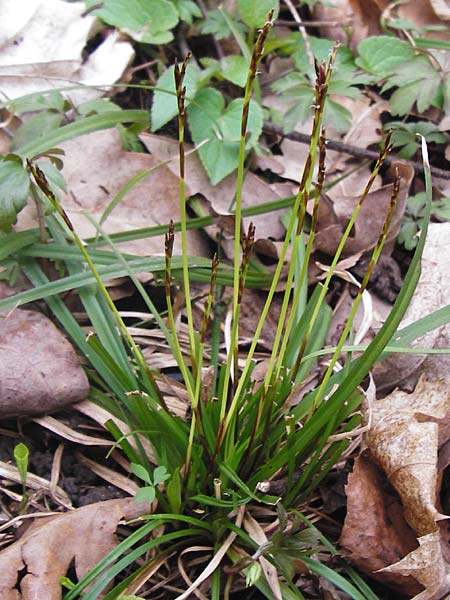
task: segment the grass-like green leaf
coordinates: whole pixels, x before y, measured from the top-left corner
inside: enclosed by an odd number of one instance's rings
[[[116,110],[90,116],[61,127],[40,137],[36,140],[18,148],[17,153],[21,156],[30,158],[43,153],[67,140],[96,131],[113,127],[120,123],[137,123],[148,124],[148,113],[144,110]]]

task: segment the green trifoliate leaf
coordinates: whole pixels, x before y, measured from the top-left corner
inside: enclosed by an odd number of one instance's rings
[[[235,55],[230,55],[223,58],[220,62],[222,76],[236,85],[240,87],[244,88],[246,84],[249,68],[249,62],[243,56]]]
[[[202,16],[201,10],[193,0],[172,0],[173,3],[178,13],[180,20],[184,21],[189,24],[192,24],[193,17],[198,17],[198,18]]]
[[[396,115],[400,115],[409,114],[415,102],[419,112],[424,112],[433,102],[438,92],[441,82],[441,75],[427,56],[416,56],[407,64],[402,65],[397,72],[389,77],[383,89],[385,90],[397,85],[399,89],[395,91],[390,100],[392,113]]]
[[[433,211],[433,215],[438,219],[442,221],[450,221],[450,198],[446,197],[442,198],[434,203]]]
[[[170,478],[170,474],[168,474],[165,466],[159,466],[154,469],[153,476],[153,481],[154,485],[157,485],[164,482],[165,481]]]
[[[208,17],[200,24],[200,29],[203,34],[211,34],[218,40],[228,37],[232,34],[229,23],[223,11],[221,10],[213,10],[208,12]],[[242,35],[245,31],[245,26],[239,22],[234,22],[233,25]]]

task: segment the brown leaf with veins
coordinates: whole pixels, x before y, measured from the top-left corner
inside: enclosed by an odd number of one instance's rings
[[[53,518],[46,519],[45,523],[33,526],[16,542],[0,552],[0,599],[5,600],[60,600],[62,596],[59,580],[65,576],[73,560],[77,577],[81,578],[93,568],[99,560],[115,547],[117,542],[115,534],[118,524],[122,519],[129,520],[148,513],[150,507],[146,504],[137,504],[133,498],[110,500],[89,505]]]
[[[96,34],[96,19],[93,15],[84,14],[85,6],[80,2],[69,3],[58,0],[2,0],[2,30],[0,34],[0,87],[5,98],[12,99],[29,94],[67,87],[68,83],[82,83],[78,88],[64,91],[74,105],[103,96],[107,90],[104,84],[112,84],[118,81],[135,55],[131,44],[116,33],[107,34],[104,39],[89,56],[83,55],[89,38]]]
[[[450,393],[449,359],[447,355],[427,358],[422,367],[422,374],[412,394],[397,390],[382,400],[376,401],[371,408],[371,427],[365,438],[370,454],[363,455],[366,462],[373,458],[383,470],[387,478],[400,497],[403,509],[402,514],[389,520],[397,526],[404,518],[417,537],[418,547],[409,549],[402,557],[390,557],[394,564],[384,564],[382,570],[376,574],[376,579],[389,575],[388,584],[404,585],[405,577],[411,576],[425,588],[414,600],[439,600],[450,592],[450,558],[448,517],[441,514],[439,499],[442,471],[448,464]],[[347,488],[348,500],[348,510],[341,541],[357,564],[361,543],[367,542],[366,533],[377,519],[376,512],[364,500],[366,493],[361,491],[366,487],[372,503],[377,488],[381,489],[381,484],[374,481],[372,486],[355,483],[355,478],[350,476]],[[428,247],[428,259],[430,263],[422,273],[423,283],[437,294],[439,303],[446,294],[445,282],[439,285],[434,277],[446,275],[436,274],[442,261],[446,260],[446,253],[440,245],[449,235],[447,224],[432,224],[430,231],[433,242]],[[371,564],[379,544],[367,544],[368,553],[367,564]],[[404,533],[398,533],[398,539],[388,542],[393,546],[407,539]],[[364,530],[357,524],[365,512]],[[379,468],[369,464],[368,468],[373,471]],[[448,336],[442,343],[448,348]],[[359,461],[355,466],[358,480]]]
[[[68,341],[48,318],[37,312],[17,309],[6,315],[0,313],[0,417],[44,413],[57,410],[68,404],[84,400],[89,393],[89,383],[75,352]]]
[[[107,207],[119,191],[132,177],[141,172],[154,169],[125,195],[109,215],[102,226],[107,233],[120,232],[169,223],[170,219],[180,221],[178,177],[156,158],[144,153],[122,151],[119,132],[114,128],[89,134],[64,142],[61,146],[65,152],[63,174],[66,180],[68,193],[63,196],[62,203],[78,234],[82,237],[96,236],[96,229],[82,212],[88,213],[97,223]],[[119,245],[121,251],[139,255],[164,254],[164,240],[162,235],[123,243]],[[205,255],[209,251],[199,232],[188,231],[188,254],[193,255]],[[19,216],[18,229],[25,229],[36,226],[36,218],[34,208],[29,204]],[[180,236],[175,236],[175,254],[180,253]]]
[[[441,532],[437,530],[418,539],[420,545],[418,549],[411,552],[396,564],[386,567],[383,571],[388,573],[395,574],[402,576],[412,576],[423,585],[426,589],[414,597],[413,600],[440,600],[448,595],[450,588],[450,564],[444,559],[443,547],[441,539]]]
[[[375,402],[371,408],[371,427],[366,436],[367,445],[371,456],[384,471],[390,483],[400,496],[405,520],[416,533],[419,546],[392,564],[384,566],[383,572],[400,575],[399,583],[406,576],[412,576],[426,589],[415,598],[422,600],[438,600],[450,591],[450,572],[449,553],[445,543],[448,537],[446,518],[438,509],[440,480],[438,461],[439,435],[440,422],[448,415],[450,408],[449,378],[446,371],[440,375],[431,370],[428,378],[424,373],[412,395],[397,390],[384,399]],[[366,511],[369,523],[374,519],[373,512]],[[351,519],[353,514],[349,511],[347,518]],[[354,495],[354,491],[349,488],[348,492]]]
[[[438,485],[437,456],[438,450],[438,420],[446,415],[450,408],[450,394],[448,388],[448,379],[434,377],[429,381],[423,375],[412,394],[396,391],[385,398],[376,402],[372,408],[372,425],[366,436],[368,446],[372,455],[385,472],[390,482],[399,494],[402,500],[406,520],[420,537],[436,530],[436,521],[444,518],[436,508]]]
[[[227,215],[233,207],[236,185],[236,173],[228,176],[218,184],[213,186],[209,181],[205,171],[196,153],[190,153],[191,148],[186,144],[185,175],[187,196],[201,194],[211,203],[213,211],[221,215]],[[243,207],[255,206],[267,202],[292,195],[295,191],[291,184],[269,184],[249,171],[245,178],[243,189],[242,202]],[[159,160],[164,161],[168,160],[167,168],[171,170],[174,174],[178,174],[178,141],[149,133],[142,133],[139,137],[151,154]],[[257,238],[263,238],[279,239],[284,237],[285,230],[279,221],[285,210],[280,210],[243,219],[243,228],[246,232],[250,220],[255,224]]]
[[[382,471],[370,458],[365,451],[356,460],[346,486],[347,504],[347,513],[340,539],[340,546],[353,564],[376,580],[405,593],[412,594],[418,593],[422,588],[412,577],[400,577],[383,572],[377,573],[380,569],[398,561],[417,546],[416,536],[403,517],[401,504],[397,494],[391,487]]]

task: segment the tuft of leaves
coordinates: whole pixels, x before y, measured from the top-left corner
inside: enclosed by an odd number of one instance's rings
[[[135,498],[137,502],[147,502],[150,504],[155,500],[157,491],[157,486],[163,483],[171,477],[167,472],[165,466],[159,466],[155,468],[152,476],[147,469],[140,464],[135,463],[131,463],[131,470],[138,478],[145,482],[146,485],[140,488],[136,493]]]

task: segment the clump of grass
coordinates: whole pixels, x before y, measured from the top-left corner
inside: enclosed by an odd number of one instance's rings
[[[165,476],[150,488],[158,503],[155,512],[143,518],[137,528],[65,595],[65,600],[104,598],[108,600],[137,592],[139,582],[150,580],[164,561],[179,569],[173,585],[187,587],[175,597],[228,598],[232,590],[246,584],[257,587],[267,598],[303,598],[293,563],[301,559],[308,569],[331,580],[353,598],[375,597],[360,578],[349,569],[347,579],[320,562],[314,552],[335,554],[335,550],[305,516],[301,508],[348,447],[353,429],[361,422],[358,409],[364,397],[358,387],[394,335],[417,283],[414,275],[423,248],[424,234],[420,239],[409,273],[389,318],[364,353],[355,359],[348,353],[345,369],[336,374],[334,368],[350,335],[354,314],[382,249],[398,195],[398,175],[393,188],[391,207],[346,325],[325,373],[312,391],[297,400],[297,390],[314,365],[314,354],[322,349],[331,315],[325,299],[332,277],[361,206],[390,148],[388,135],[365,190],[345,230],[324,282],[316,286],[307,301],[307,266],[311,256],[325,174],[326,144],[322,121],[327,92],[338,47],[334,48],[328,63],[316,64],[316,83],[311,141],[298,192],[293,201],[281,252],[253,338],[243,363],[239,356],[239,320],[242,301],[250,276],[250,260],[255,234],[253,225],[242,235],[242,200],[249,102],[270,24],[270,16],[255,43],[244,96],[235,207],[234,263],[231,269],[214,258],[208,267],[209,285],[200,332],[195,329],[190,287],[192,261],[188,257],[186,239],[188,225],[184,178],[185,89],[183,83],[188,58],[175,68],[180,157],[181,257],[173,257],[175,224],[168,225],[165,242],[165,256],[158,268],[163,271],[168,318],[163,320],[134,273],[143,265],[117,252],[113,240],[97,225],[100,237],[111,244],[111,254],[120,268],[132,278],[166,339],[180,371],[190,404],[186,420],[170,411],[158,386],[158,373],[148,365],[102,283],[106,273],[94,258],[104,256],[91,250],[80,240],[39,167],[30,160],[29,170],[35,192],[43,194],[56,209],[45,221],[50,239],[66,252],[65,265],[89,316],[94,333],[86,339],[36,260],[23,254],[20,266],[42,295],[51,287],[53,294],[45,298],[53,312],[89,362],[92,385],[91,398],[127,422],[133,434],[126,435],[111,421],[106,425],[131,463],[149,473],[160,467]],[[214,382],[207,389],[203,377],[208,325],[213,314],[215,287],[218,281],[232,283],[230,341],[225,362],[215,365]],[[288,269],[281,313],[263,382],[257,385],[252,379],[255,351],[281,277],[289,246],[293,257]],[[182,353],[171,294],[175,275],[184,293],[189,345],[188,357]],[[312,222],[306,244],[303,231],[308,199],[313,198]],[[203,549],[205,561],[184,564],[184,557]],[[117,574],[128,572],[122,581],[107,591]],[[151,597],[161,585],[156,580],[146,597]],[[2,303],[9,306],[28,296],[19,296]],[[317,182],[313,185],[316,156],[318,160]],[[83,271],[86,264],[92,276],[87,280]],[[150,444],[151,456],[146,452],[143,440]]]

